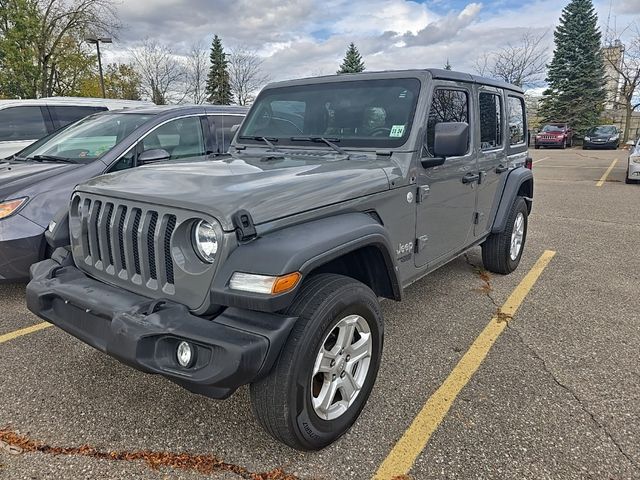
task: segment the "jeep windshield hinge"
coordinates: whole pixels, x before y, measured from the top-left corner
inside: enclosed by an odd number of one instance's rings
[[[426,185],[418,187],[417,196],[417,203],[423,203],[430,193],[430,189],[429,185]]]
[[[251,215],[248,211],[244,210],[240,210],[233,215],[233,223],[236,229],[236,234],[239,241],[247,241],[252,239],[256,237],[257,233]]]

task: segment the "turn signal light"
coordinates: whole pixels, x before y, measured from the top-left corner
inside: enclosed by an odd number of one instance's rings
[[[298,283],[301,278],[301,274],[299,272],[296,272],[283,276],[277,278],[272,288],[272,294],[278,294],[286,292],[294,288]]]

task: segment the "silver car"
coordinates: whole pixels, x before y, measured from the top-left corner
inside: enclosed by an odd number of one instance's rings
[[[634,183],[640,183],[640,139],[638,139],[635,145],[632,149],[629,156],[627,172],[625,177],[625,181],[627,184]]]

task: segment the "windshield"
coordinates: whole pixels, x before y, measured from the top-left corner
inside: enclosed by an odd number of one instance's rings
[[[119,113],[121,114],[105,114],[88,117],[36,143],[20,152],[19,158],[33,158],[37,159],[50,158],[54,160],[57,158],[85,164],[94,161],[109,151],[133,131],[150,119],[153,115],[145,114]]]
[[[544,132],[562,132],[566,131],[564,126],[554,125],[545,125],[542,130]]]
[[[591,129],[589,133],[592,135],[612,135],[616,134],[616,127],[614,126],[599,126]]]
[[[407,78],[402,79],[349,81],[295,86],[269,89],[261,93],[241,129],[239,136],[241,143],[264,143],[264,138],[279,145],[297,145],[306,141],[321,145],[327,141],[318,141],[319,137],[337,143],[342,147],[399,147],[405,143],[410,132],[420,89],[420,80]]]

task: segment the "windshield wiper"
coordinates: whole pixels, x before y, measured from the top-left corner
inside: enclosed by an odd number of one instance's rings
[[[338,142],[341,140],[338,138],[331,138],[329,139],[324,137],[318,136],[310,137],[312,136],[301,136],[297,137],[291,137],[290,140],[293,141],[309,141],[319,143],[324,143],[337,152],[343,155],[350,156],[346,151],[334,143],[332,142]]]
[[[262,141],[268,145],[273,151],[277,150],[276,146],[271,142],[277,142],[278,140],[279,139],[274,137],[256,136],[243,135],[238,137],[239,139],[244,140],[251,140]]]
[[[40,162],[46,161],[51,162],[66,163],[75,164],[80,163],[69,158],[51,155],[35,155],[27,158],[27,160],[34,160]]]

